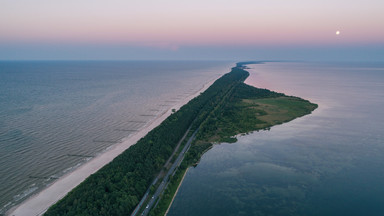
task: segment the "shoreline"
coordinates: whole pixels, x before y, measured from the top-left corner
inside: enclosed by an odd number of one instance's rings
[[[170,209],[177,194],[182,184],[187,173],[189,169],[189,166],[185,171],[181,180],[180,181],[178,186],[175,192],[169,205],[164,215],[165,216],[167,215]]]
[[[164,216],[168,216],[167,215],[173,203],[174,199],[175,199],[180,187],[181,187],[182,184],[186,175],[189,170],[190,166],[188,166],[185,171],[182,178],[178,184],[178,186],[174,194],[173,195],[172,199],[164,215]],[[206,150],[202,153],[202,155],[204,154],[212,148],[210,148]],[[246,80],[244,80],[244,84],[245,82],[249,77],[247,77]],[[201,158],[200,158],[198,162],[199,162]],[[238,62],[237,64],[239,64]]]
[[[190,164],[186,169],[181,179],[178,183],[176,191],[173,193],[172,198],[164,214],[165,216],[168,214],[171,207],[178,193],[179,189],[183,183],[185,177],[191,166]],[[250,75],[243,81],[244,84],[249,85],[253,87],[257,88],[257,87],[251,84],[249,84],[245,81],[249,80]],[[248,69],[252,69],[245,66],[248,64],[240,66],[243,67],[242,70],[246,71],[249,73]],[[275,123],[271,126],[267,126],[266,128],[281,124],[284,124],[286,121],[284,121],[280,123]],[[202,152],[201,156],[211,149],[212,147],[211,145],[211,147],[207,149]],[[297,116],[294,118],[287,121],[289,121],[302,117],[303,116]],[[236,135],[234,136],[237,136],[242,134],[244,133],[240,133]],[[200,157],[198,162],[200,161],[201,157]],[[311,113],[314,111],[312,110],[310,113]],[[251,132],[255,131],[257,130],[253,130]],[[317,109],[317,104],[316,107],[315,109]],[[239,64],[241,63],[236,63]],[[306,115],[309,113],[305,114]],[[287,97],[286,95],[285,97]],[[246,133],[248,133],[247,131]]]
[[[184,105],[211,86],[216,80],[222,76],[220,73],[218,76],[203,84],[202,88],[177,103],[161,114],[153,120],[148,122],[141,130],[130,136],[121,140],[123,141],[112,146],[106,151],[91,160],[90,160],[71,172],[66,174],[56,181],[49,185],[41,191],[31,196],[21,203],[13,207],[6,212],[5,215],[20,216],[42,215],[47,211],[49,207],[53,205],[64,197],[69,192],[76,187],[92,174],[96,172],[134,144],[148,133],[159,125],[169,116],[173,113],[172,110],[179,110]]]
[[[178,184],[177,188],[172,197],[172,199],[168,206],[166,212],[165,210],[164,216],[168,216],[167,215],[173,203],[174,199],[175,199],[182,184],[186,175],[189,170],[191,166],[188,166],[185,171],[182,178],[181,179],[178,183]],[[211,149],[211,148],[207,149],[202,153],[202,155],[206,153],[207,151]],[[245,82],[249,77],[248,77],[244,80],[244,84]],[[240,63],[236,63],[237,67]],[[198,162],[199,162],[201,158],[200,158]],[[249,73],[248,70],[247,72]],[[182,160],[181,162],[183,162]]]

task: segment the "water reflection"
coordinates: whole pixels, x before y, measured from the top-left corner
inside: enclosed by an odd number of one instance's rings
[[[263,131],[240,137],[238,143],[217,145],[203,156],[200,164],[194,169],[189,170],[168,215],[382,215],[384,211],[384,199],[381,195],[384,191],[384,173],[383,165],[384,141],[383,134],[384,122],[383,101],[384,89],[384,69],[367,70],[367,65],[356,67],[351,72],[350,68],[342,65],[315,65],[295,63],[273,63],[275,64],[254,65],[248,83],[308,99],[320,106],[314,113],[285,124],[273,127],[270,131]]]

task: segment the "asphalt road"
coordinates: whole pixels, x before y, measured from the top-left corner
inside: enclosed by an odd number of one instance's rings
[[[159,196],[163,193],[167,186],[169,177],[174,174],[174,173],[180,165],[185,154],[189,148],[198,130],[196,130],[189,139],[184,147],[173,164],[164,177],[162,182],[160,184],[144,210],[141,215],[148,215],[149,212],[152,207],[156,204],[155,202]],[[135,209],[132,213],[131,216],[135,216],[140,212],[138,211],[142,208],[143,204],[147,199],[150,192],[150,187],[149,187],[141,200]],[[159,179],[159,176],[154,179],[154,180],[151,185],[151,186],[156,184]],[[189,131],[189,128],[185,135],[180,142],[181,143],[185,138],[185,137]],[[170,160],[168,160],[166,165],[165,166],[169,163]]]
[[[142,213],[141,215],[146,216],[149,212],[152,207],[156,204],[156,201],[161,194],[163,193],[166,188],[168,184],[168,180],[171,175],[173,176],[175,172],[180,165],[183,159],[185,154],[188,150],[189,149],[192,142],[195,137],[198,131],[197,129],[189,139],[184,147],[171,167],[168,171],[163,180],[152,197],[145,209]]]

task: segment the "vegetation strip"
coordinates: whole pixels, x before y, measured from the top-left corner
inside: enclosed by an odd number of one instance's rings
[[[183,182],[184,179],[186,174],[187,174],[188,170],[188,168],[187,168],[184,173],[178,185],[174,194],[173,195],[169,205],[165,213],[166,216],[173,202],[178,191],[180,187],[182,182]]]
[[[188,129],[195,131],[200,128],[193,143],[176,173],[170,180],[168,188],[177,187],[181,176],[189,165],[196,164],[203,153],[212,146],[212,142],[223,141],[235,141],[234,135],[265,128],[310,113],[317,106],[301,99],[287,96],[264,89],[258,89],[244,84],[243,82],[249,74],[247,71],[243,70],[243,65],[238,63],[237,67],[232,68],[231,72],[226,74],[214,82],[207,90],[174,113],[139,141],[97,172],[89,177],[55,205],[48,209],[45,215],[127,215],[133,211],[155,178],[162,170],[165,163],[169,158],[180,140]],[[259,119],[258,116],[268,116],[267,112],[262,112],[262,106],[279,107],[279,103],[286,105],[282,112],[293,113],[292,117],[280,121],[272,118]],[[164,214],[169,205],[163,205],[164,199],[160,199],[156,209],[151,214]],[[302,103],[308,105],[307,109],[298,109],[288,101],[282,102],[276,98],[292,98],[296,105]],[[257,101],[258,99],[274,98],[277,100],[265,101]],[[161,197],[174,196],[168,194],[167,190]],[[166,206],[165,211],[159,210],[162,206]]]
[[[304,99],[289,96],[264,89],[258,89],[240,82],[236,87],[226,98],[222,100],[201,125],[200,132],[179,169],[171,180],[157,207],[151,211],[151,215],[166,215],[171,207],[174,198],[182,182],[188,167],[197,165],[202,155],[212,147],[212,143],[223,142],[234,142],[237,140],[235,135],[242,134],[269,128],[274,125],[281,124],[310,113],[318,106]]]
[[[179,141],[195,119],[194,125],[195,129],[200,125],[212,108],[228,90],[236,83],[242,82],[248,75],[246,71],[234,68],[231,73],[226,74],[214,82],[207,90],[174,113],[163,122],[135,144],[118,156],[114,160],[92,175],[70,192],[64,198],[48,209],[45,215],[122,215],[131,213],[148,188],[155,177],[161,170],[164,164],[171,154]]]

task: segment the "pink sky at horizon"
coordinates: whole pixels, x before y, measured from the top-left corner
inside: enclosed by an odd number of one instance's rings
[[[106,2],[85,0],[52,1],[44,0],[29,1],[23,0],[17,1],[3,0],[0,10],[0,43],[86,43],[123,44],[175,49],[179,46],[208,45],[218,46],[225,45],[268,45],[309,44],[321,45],[344,44],[367,44],[384,43],[384,12],[384,2],[376,0],[357,0],[353,2],[341,0],[325,0],[321,2],[297,0],[286,1],[282,0],[260,1],[241,0],[237,1],[218,1],[214,0],[186,2],[172,0],[158,1],[151,0],[143,1],[125,1],[115,0]],[[341,35],[336,35],[335,31],[340,31]]]

